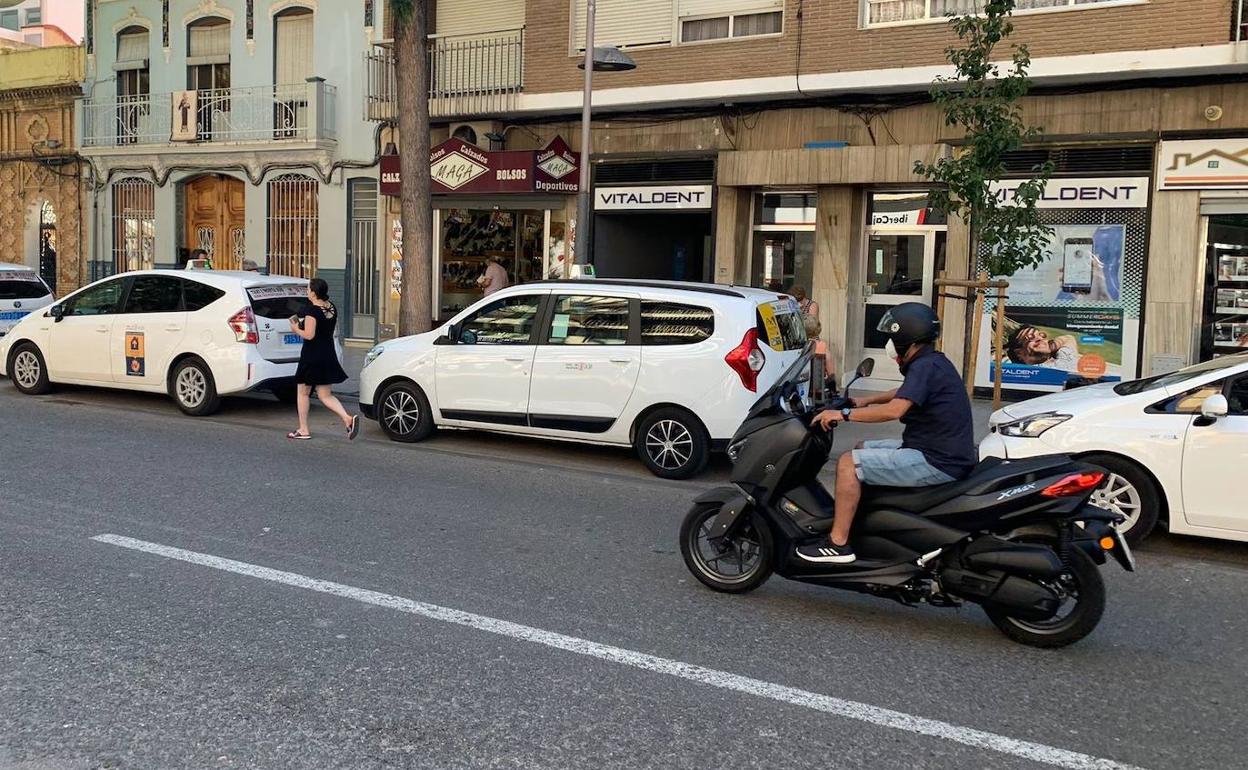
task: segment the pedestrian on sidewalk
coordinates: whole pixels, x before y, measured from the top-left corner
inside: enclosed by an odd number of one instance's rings
[[[806,290],[803,286],[795,285],[790,289],[790,295],[797,300],[801,314],[804,318],[811,317],[819,318],[819,307],[817,303],[808,297]]]
[[[807,338],[815,343],[815,349],[814,353],[817,360],[821,359],[824,364],[824,381],[825,391],[835,393],[837,389],[837,385],[834,360],[826,342],[821,339],[821,323],[815,316],[805,316],[804,322]]]
[[[293,440],[308,440],[312,438],[308,425],[311,395],[314,388],[320,401],[343,421],[348,439],[353,440],[358,436],[360,417],[349,415],[337,398],[333,395],[331,386],[346,381],[348,376],[339,362],[334,343],[334,335],[336,324],[336,308],[328,297],[328,285],[324,279],[314,278],[308,282],[307,295],[311,304],[307,316],[292,316],[290,320],[291,330],[304,340],[296,373],[297,405],[299,424],[297,430],[287,434],[287,438]]]

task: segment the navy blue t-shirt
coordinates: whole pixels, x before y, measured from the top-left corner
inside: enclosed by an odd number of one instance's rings
[[[904,381],[895,396],[914,404],[901,419],[904,426],[902,447],[920,450],[931,465],[957,479],[966,478],[977,462],[973,434],[973,421],[970,402],[962,379],[950,361],[942,354],[928,347],[903,368]]]

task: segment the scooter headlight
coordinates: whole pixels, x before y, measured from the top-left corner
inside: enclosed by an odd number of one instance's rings
[[[1071,419],[1073,415],[1049,412],[1034,415],[999,425],[997,429],[1002,435],[1011,437],[1036,438],[1051,429]]]

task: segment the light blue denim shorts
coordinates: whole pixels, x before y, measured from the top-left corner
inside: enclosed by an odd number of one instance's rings
[[[954,478],[931,465],[919,450],[902,447],[900,438],[863,441],[863,448],[853,450],[852,455],[858,479],[864,484],[893,487],[917,487],[937,485],[953,482]]]

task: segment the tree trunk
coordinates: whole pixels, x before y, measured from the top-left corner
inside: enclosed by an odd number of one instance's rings
[[[427,0],[413,0],[411,12],[395,19],[395,57],[399,138],[398,143],[401,167],[401,213],[403,266],[399,323],[399,335],[419,334],[431,329],[434,316],[432,304],[432,208],[431,204],[429,99],[430,63],[427,46],[429,13]]]

